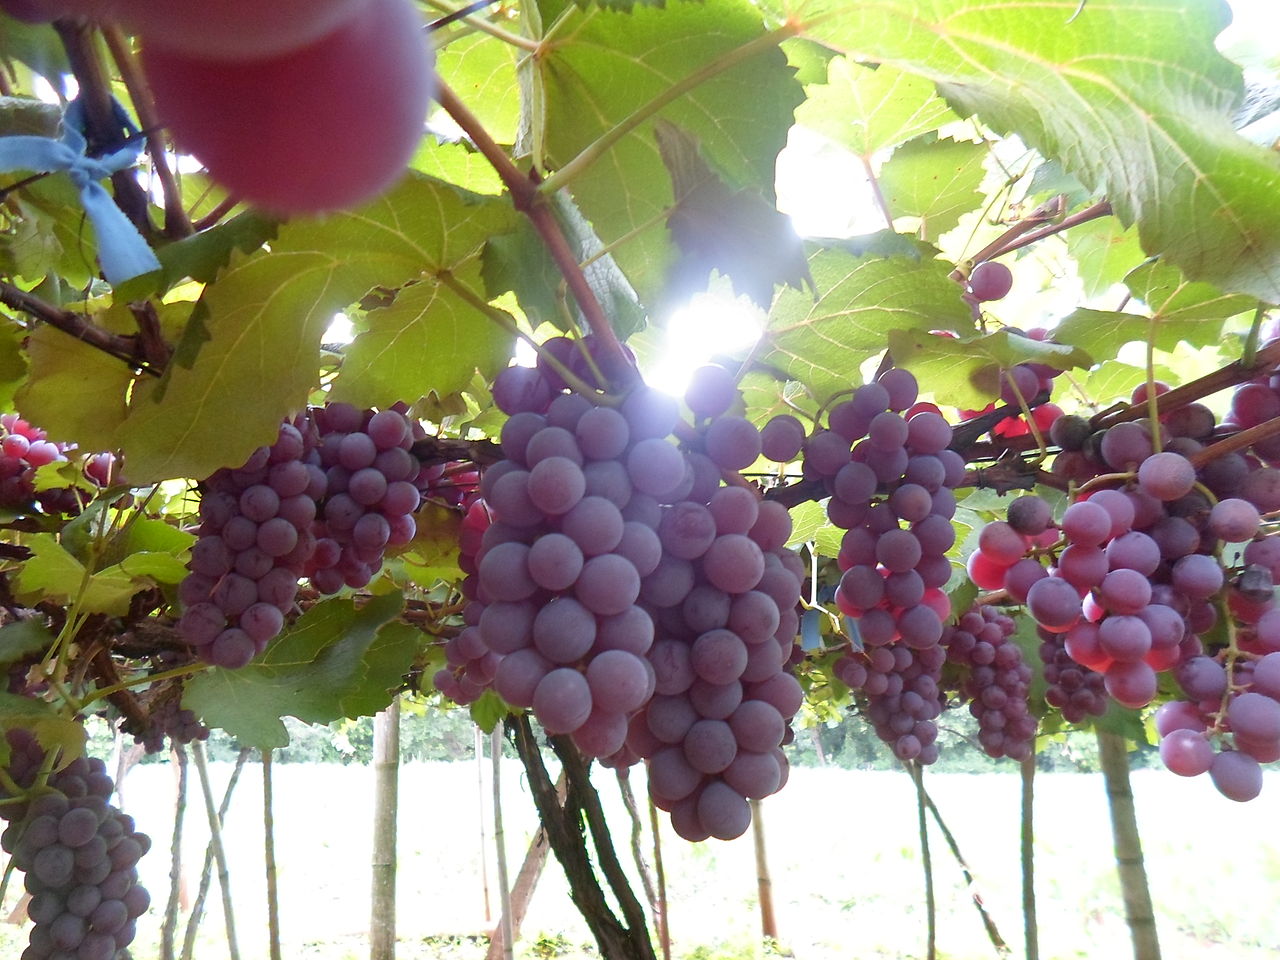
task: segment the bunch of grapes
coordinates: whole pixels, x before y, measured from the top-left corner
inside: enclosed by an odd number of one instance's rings
[[[78,758],[61,770],[50,774],[44,787],[33,790],[25,801],[0,805],[0,816],[10,823],[0,836],[0,846],[12,855],[13,865],[25,874],[26,890],[33,896],[27,910],[34,924],[21,960],[73,958],[80,960],[113,960],[134,940],[137,919],[149,908],[149,894],[138,882],[137,863],[150,847],[149,837],[135,831],[132,819],[108,803],[114,787],[101,760]],[[20,788],[33,788],[46,762],[46,754],[29,731],[15,729],[6,734],[11,751],[8,774]]]
[[[304,417],[283,424],[273,446],[258,448],[239,468],[217,470],[204,484],[199,510],[201,522],[188,566],[191,572],[178,588],[184,611],[177,625],[181,636],[208,662],[233,669],[247,664],[283,627],[285,614],[292,609],[301,573],[317,547],[312,526],[325,481],[324,474],[308,466],[305,458],[317,440]]]
[[[204,741],[208,739],[210,731],[193,712],[181,707],[180,689],[169,688],[163,691],[162,695],[146,703],[147,710],[146,725],[140,730],[130,728],[127,722],[124,726],[125,732],[132,732],[136,743],[142,744],[146,753],[151,754],[164,750],[166,737],[173,745],[185,745],[195,740]]]
[[[66,461],[65,445],[48,440],[45,431],[30,424],[13,413],[0,415],[0,506],[19,508],[29,504],[35,496],[34,475],[37,468],[58,461]]]
[[[410,451],[414,439],[409,421],[399,410],[362,411],[348,404],[331,403],[309,414],[319,438],[305,460],[318,490],[323,480],[323,498],[317,498],[319,511],[312,529],[315,540],[314,550],[306,561],[304,571],[318,591],[331,595],[345,586],[359,588],[367,585],[381,567],[386,547],[407,544],[417,531],[413,513],[421,502],[418,481],[422,467]]]
[[[485,469],[481,485],[485,513],[473,506],[464,525],[464,594],[474,598],[464,612],[465,628],[445,646],[450,667],[436,677],[437,688],[470,696],[489,685],[512,705],[530,707],[548,733],[568,735],[582,752],[618,766],[649,758],[651,792],[683,837],[737,837],[751,822],[746,798],[775,792],[786,774],[779,749],[787,720],[800,707],[800,686],[785,670],[794,642],[802,566],[784,546],[790,534],[790,515],[735,478],[760,455],[760,435],[749,422],[728,412],[739,396],[729,373],[715,366],[697,372],[686,398],[699,426],[684,448],[669,440],[680,416],[675,399],[637,383],[617,408],[565,391],[563,381],[545,364],[539,368],[509,368],[495,383],[494,400],[509,416],[500,436],[504,459]],[[572,369],[574,342],[557,340],[547,347]]]
[[[1058,710],[1069,723],[1080,723],[1088,716],[1100,716],[1105,713],[1107,701],[1103,675],[1074,661],[1065,648],[1064,634],[1051,632],[1037,625],[1037,633],[1041,641],[1038,651],[1043,667],[1043,674],[1046,682],[1045,703]]]
[[[454,461],[426,466],[419,475],[416,482],[424,498],[441,501],[449,506],[466,510],[479,498],[480,471],[474,463],[467,461]]]
[[[939,643],[916,651],[901,643],[890,646],[870,647],[860,653],[843,655],[834,666],[835,675],[852,689],[863,691],[867,702],[864,714],[871,722],[876,735],[893,749],[895,756],[903,760],[915,760],[922,764],[932,764],[938,757],[936,720],[943,710],[943,697],[940,685],[942,667],[946,659],[946,651]]]
[[[1028,686],[1032,675],[1030,667],[1023,661],[1021,650],[1011,638],[1015,628],[1013,620],[994,606],[978,605],[960,617],[954,626],[948,626],[941,641],[947,661],[963,668],[957,687],[979,725],[978,742],[989,756],[1024,760],[1031,756],[1038,722],[1028,707]]]
[[[1266,533],[1261,516],[1280,507],[1280,471],[1264,464],[1273,451],[1254,450],[1255,458],[1233,452],[1201,463],[1192,459],[1216,431],[1209,409],[1192,403],[1162,415],[1158,423],[1160,453],[1150,421],[1125,422],[1094,433],[1082,418],[1062,418],[1052,435],[1065,448],[1054,468],[1062,475],[1084,480],[1106,473],[1115,486],[1085,491],[1054,526],[1049,506],[1038,498],[1024,497],[1011,503],[1007,521],[985,528],[969,567],[972,578],[985,589],[1004,589],[1026,606],[1044,632],[1061,638],[1061,648],[1082,673],[1052,654],[1057,678],[1066,678],[1076,689],[1049,690],[1050,703],[1063,702],[1064,716],[1099,712],[1090,672],[1101,673],[1106,691],[1123,706],[1143,707],[1155,696],[1159,672],[1171,671],[1188,698],[1161,711],[1162,755],[1170,769],[1188,776],[1208,771],[1221,793],[1234,799],[1249,799],[1261,788],[1260,764],[1280,756],[1280,708],[1265,680],[1255,689],[1252,670],[1270,653],[1280,652],[1280,612],[1274,607],[1274,585],[1280,573],[1280,537]],[[1232,400],[1232,426],[1253,425],[1280,405],[1270,381],[1244,385]],[[1228,618],[1225,643],[1214,630],[1223,615]],[[1133,398],[1138,404],[1146,399],[1145,386]]]
[[[464,628],[447,640],[444,647],[446,666],[437,672],[433,679],[434,686],[448,698],[461,705],[473,703],[494,680],[501,657],[484,643],[478,629],[486,605],[471,601],[463,608]],[[485,501],[478,498],[468,507],[461,524],[459,535],[459,565],[465,575],[462,585],[463,595],[472,601],[476,600],[478,588],[478,571],[477,556],[481,549],[485,532],[493,521]]]

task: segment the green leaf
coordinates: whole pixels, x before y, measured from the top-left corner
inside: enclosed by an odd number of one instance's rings
[[[1105,405],[1115,399],[1127,399],[1138,385],[1146,382],[1147,377],[1145,369],[1113,360],[1107,360],[1088,373],[1081,383],[1081,389],[1091,400],[1101,405]],[[1171,383],[1184,380],[1168,368],[1158,365],[1155,370],[1156,379]]]
[[[38,619],[28,619],[9,623],[0,628],[0,664],[9,664],[18,663],[36,654],[40,654],[49,649],[55,639],[44,623]]]
[[[1077,262],[1077,269],[1086,295],[1092,297],[1105,293],[1112,285],[1122,282],[1126,274],[1145,259],[1135,229],[1126,229],[1115,217],[1107,217],[1073,227],[1065,233],[1068,250]]]
[[[928,80],[886,65],[872,68],[838,56],[830,59],[826,84],[806,88],[808,99],[795,111],[796,122],[846,147],[857,156],[869,160],[877,151],[900,144],[958,118],[936,93],[934,84]]]
[[[20,331],[16,324],[0,321],[0,409],[16,409],[14,405],[14,396],[17,389],[22,383],[27,374],[28,362],[22,351],[19,339]]]
[[[1081,307],[1060,322],[1054,333],[1058,340],[1081,348],[1096,358],[1114,357],[1126,342],[1151,342],[1157,349],[1170,350],[1180,341],[1186,341],[1194,346],[1204,346],[1219,341],[1224,321],[1229,317],[1254,308],[1257,303],[1248,297],[1225,294],[1208,284],[1186,281],[1177,270],[1161,262],[1151,262],[1131,270],[1124,280],[1136,298],[1146,304],[1151,314],[1097,311]]]
[[[791,548],[797,548],[815,539],[822,527],[828,524],[825,507],[819,501],[807,501],[789,509],[792,522],[792,534],[786,545]]]
[[[566,320],[572,315],[566,302],[564,280],[541,238],[528,222],[523,222],[511,233],[493,237],[486,246],[483,256],[482,275],[487,296],[492,300],[508,292],[513,292],[521,309],[533,328],[545,323],[561,329],[567,328]]]
[[[183,706],[194,711],[207,724],[224,729],[243,745],[263,749],[286,747],[290,739],[281,718],[289,715],[310,723],[327,723],[340,718],[370,715],[391,702],[390,687],[395,686],[411,662],[422,633],[393,622],[402,609],[403,597],[396,592],[371,599],[357,610],[351,600],[335,598],[317,603],[248,666],[235,670],[214,668],[189,680],[183,699]]]
[[[434,178],[479,194],[500,195],[505,190],[500,177],[490,163],[468,143],[443,141],[429,133],[422,140],[418,150],[410,164],[411,168]]]
[[[747,411],[746,416],[758,427],[762,427],[768,420],[777,415],[792,415],[805,422],[804,416],[797,414],[796,407],[812,415],[817,413],[817,404],[810,399],[799,382],[758,371],[751,371],[738,384]]]
[[[61,109],[55,104],[47,103],[39,99],[22,96],[0,96],[0,136],[23,135],[49,137],[56,137],[61,120]]]
[[[1240,70],[1214,50],[1213,37],[1229,19],[1225,2],[1174,0],[1149,5],[1103,0],[1068,6],[1009,0],[885,0],[872,4],[849,0],[814,0],[789,14],[807,36],[853,58],[877,61],[934,80],[958,112],[975,113],[998,131],[1013,130],[1045,156],[1056,157],[1091,190],[1107,195],[1123,224],[1137,221],[1144,250],[1176,263],[1188,277],[1273,302],[1280,302],[1280,156],[1246,141],[1231,128],[1230,116],[1241,96]]]
[[[678,301],[706,289],[713,270],[731,279],[735,295],[747,295],[765,310],[772,302],[775,285],[783,284],[800,289],[812,284],[801,243],[789,219],[754,190],[732,191],[702,157],[697,140],[675,125],[660,119],[654,127],[662,160],[671,176],[676,203],[667,219],[668,228],[682,255],[672,270],[667,296]]]
[[[602,135],[678,83],[752,41],[765,36],[760,11],[748,0],[671,1],[663,9],[637,8],[628,14],[594,9],[565,13],[553,38],[530,63],[533,101],[542,105],[544,155],[538,158],[547,169],[559,170]],[[706,154],[736,189],[754,188],[771,199],[776,156],[783,147],[802,91],[784,54],[774,45],[705,81],[663,108],[658,114],[699,139]],[[673,253],[661,219],[672,198],[653,135],[652,118],[635,127],[569,183],[573,197],[606,245],[628,238],[615,252],[618,264],[649,303]]]
[[[132,483],[140,483],[177,476],[206,477],[219,467],[239,464],[257,447],[275,440],[281,418],[301,408],[318,380],[320,340],[335,314],[375,287],[397,288],[410,280],[428,281],[432,274],[457,270],[477,256],[488,235],[508,229],[515,215],[508,204],[472,195],[412,173],[397,188],[361,210],[283,225],[269,252],[233,257],[230,265],[206,289],[163,381],[138,385],[132,410],[118,433]],[[400,367],[402,358],[369,359],[364,368],[371,377],[382,364]],[[408,325],[419,322],[416,315],[404,318]]]
[[[64,549],[52,534],[32,535],[27,542],[33,555],[23,563],[16,577],[15,592],[19,598],[28,603],[51,601],[67,605],[78,600],[80,611],[120,616],[128,612],[130,598],[147,584],[137,582],[118,567],[110,567],[87,577],[84,565]]]
[[[498,723],[503,720],[511,710],[493,690],[486,690],[479,698],[470,704],[469,711],[472,719],[485,733],[491,733]]]
[[[48,325],[40,325],[26,341],[31,374],[15,396],[16,409],[30,422],[40,425],[60,441],[77,443],[83,450],[111,450],[117,448],[116,432],[128,416],[127,393],[136,376],[125,363]]]
[[[896,150],[879,174],[880,188],[894,219],[905,216],[921,218],[921,235],[936,237],[958,224],[961,216],[976,206],[988,148],[983,144],[942,139],[933,141],[920,140],[905,144]]]
[[[362,407],[387,406],[401,400],[412,402],[434,390],[442,396],[466,388],[476,373],[490,378],[510,361],[513,337],[461,297],[453,287],[427,279],[402,288],[391,305],[368,312],[367,327],[350,345],[331,393],[334,400]],[[482,287],[479,264],[473,261],[452,276],[451,281],[475,291]]]
[[[249,210],[211,228],[160,248],[156,253],[163,269],[148,285],[153,288],[145,293],[166,291],[184,279],[189,278],[206,283],[213,281],[219,271],[228,265],[234,252],[251,253],[276,235],[279,226],[277,222]],[[133,290],[128,282],[118,291],[120,298],[142,298],[142,292]]]
[[[956,284],[948,278],[950,266],[940,261],[874,257],[858,258],[838,250],[820,249],[809,257],[810,270],[819,293],[817,301],[792,289],[784,289],[774,304],[757,357],[803,383],[821,400],[861,382],[860,363],[886,349],[890,330],[921,332],[937,329],[967,330],[973,322]]]
[[[451,88],[469,108],[496,143],[515,144],[520,117],[520,98],[512,94],[512,84],[518,51],[508,42],[481,31],[476,31],[467,35],[451,37],[448,42],[437,54],[436,69],[441,77],[447,77]]]
[[[416,513],[417,531],[407,550],[395,559],[403,566],[404,572],[413,582],[426,589],[434,587],[441,581],[453,581],[461,578],[462,572],[458,564],[459,555],[458,540],[462,517],[459,512],[434,502],[428,502]]]

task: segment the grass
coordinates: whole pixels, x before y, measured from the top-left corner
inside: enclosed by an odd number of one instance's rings
[[[752,839],[690,845],[663,831],[674,957],[678,960],[745,960],[790,954],[803,960],[902,960],[923,956],[925,917],[912,785],[906,774],[797,768],[784,792],[763,804],[780,944],[761,944]],[[1222,799],[1207,784],[1153,771],[1134,774],[1134,787],[1165,960],[1272,960],[1280,949],[1280,913],[1273,908],[1280,882],[1280,840],[1273,828],[1280,780],[1272,774],[1260,800],[1242,806]],[[367,768],[314,765],[275,766],[276,840],[285,956],[302,960],[364,960],[366,946],[373,778]],[[474,764],[407,764],[401,774],[397,931],[399,960],[481,960],[488,946],[480,826],[489,816],[490,787],[480,788]],[[1100,775],[1048,774],[1037,777],[1036,868],[1043,960],[1131,956],[1114,867],[1105,797]],[[1021,953],[1017,775],[931,775],[925,780],[974,872],[988,910],[1018,957]],[[246,768],[225,827],[242,960],[267,960],[260,766]],[[157,841],[142,870],[155,903],[140,925],[134,956],[140,960],[158,957],[160,913],[167,896],[174,778],[167,765],[137,767],[125,781],[124,806]],[[515,953],[519,960],[594,957],[591,936],[570,901],[559,866],[551,860],[534,897]],[[936,831],[931,838],[938,900],[938,945],[944,960],[995,957],[954,861]],[[537,823],[517,763],[503,767],[503,811],[510,873],[514,876]],[[207,833],[199,804],[189,806],[183,843],[186,892],[193,897]],[[216,880],[196,949],[197,960],[227,957]],[[600,770],[598,781],[624,862],[629,825],[611,774]],[[18,956],[26,930],[0,923],[0,956]],[[491,913],[498,911],[491,826],[484,847]],[[216,793],[230,766],[214,765]]]

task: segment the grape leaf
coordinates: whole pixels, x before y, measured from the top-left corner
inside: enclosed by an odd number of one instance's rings
[[[1098,403],[1105,403],[1114,398],[1128,398],[1137,386],[1146,382],[1147,376],[1145,369],[1113,360],[1107,360],[1089,372],[1080,385],[1085,395]],[[1155,370],[1155,379],[1169,383],[1180,382],[1181,378],[1167,367],[1156,365]]]
[[[123,362],[48,325],[41,325],[30,334],[27,344],[31,375],[15,395],[16,408],[29,422],[40,425],[60,441],[77,443],[84,450],[110,450],[116,448],[116,431],[128,416],[127,391],[136,378],[134,372]]]
[[[985,336],[961,340],[912,331],[892,331],[889,335],[890,352],[896,364],[913,372],[919,381],[939,399],[963,408],[980,409],[997,396],[1000,390],[1000,371],[1024,362],[1044,363],[1059,369],[1090,366],[1091,359],[1085,352],[1068,345],[1038,341],[1001,330]]]
[[[459,284],[473,291],[481,287],[478,262],[473,261],[451,275],[449,284],[421,281],[402,288],[389,306],[371,310],[366,317],[367,327],[348,347],[342,368],[332,390],[332,399],[361,407],[386,406],[401,400],[412,403],[432,389],[442,395],[465,389],[477,372],[489,378],[509,363],[512,336],[462,298],[452,285]]]
[[[986,145],[979,143],[942,139],[913,141],[899,147],[880,171],[879,183],[887,205],[895,220],[904,216],[921,218],[921,235],[936,237],[957,225],[961,216],[975,206],[984,174],[983,164],[987,154]]]
[[[215,667],[193,678],[186,687],[182,706],[194,711],[206,724],[222,728],[244,745],[267,750],[287,746],[290,739],[281,718],[289,715],[310,723],[327,723],[340,718],[372,715],[391,701],[390,691],[408,668],[423,634],[411,627],[392,623],[402,610],[403,598],[398,592],[372,598],[358,609],[350,599],[334,598],[319,602],[305,613],[248,666],[235,670]]]
[[[1144,5],[1118,0],[1091,0],[1086,4],[1046,4],[1024,0],[812,0],[788,14],[803,34],[853,58],[877,61],[933,80],[959,113],[975,113],[999,131],[1013,130],[1043,155],[1055,157],[1090,189],[1107,194],[1123,224],[1137,221],[1144,251],[1166,257],[1191,278],[1280,303],[1280,156],[1245,140],[1232,129],[1230,116],[1241,96],[1240,69],[1216,52],[1212,38],[1230,18],[1226,3],[1180,0]]]
[[[397,188],[361,210],[283,225],[270,250],[247,256],[237,254],[204,293],[162,382],[141,384],[134,392],[132,409],[117,433],[133,483],[179,476],[206,477],[219,467],[241,463],[257,446],[274,441],[281,418],[302,407],[315,384],[320,341],[334,314],[377,286],[395,288],[412,279],[431,284],[431,274],[457,270],[477,256],[488,235],[508,229],[515,215],[508,204],[471,194],[412,172]],[[380,377],[382,365],[398,370],[403,359],[383,354],[363,365],[365,376]],[[484,338],[476,338],[478,366],[491,348]],[[410,324],[418,322],[417,315],[403,318]],[[489,323],[477,312],[475,323]]]
[[[562,330],[570,313],[565,299],[564,280],[542,239],[528,222],[519,224],[514,231],[491,239],[484,250],[482,276],[488,297],[493,300],[507,292],[513,292],[521,309],[533,328],[547,322]]]
[[[1095,358],[1115,357],[1124,343],[1149,340],[1157,349],[1170,350],[1182,339],[1199,347],[1217,342],[1226,318],[1256,307],[1255,300],[1239,295],[1227,295],[1207,283],[1186,281],[1177,270],[1162,262],[1151,262],[1130,271],[1124,279],[1134,296],[1148,307],[1151,313],[1109,312],[1080,308],[1061,321],[1055,329],[1055,338],[1079,347]]]
[[[507,145],[515,142],[520,118],[520,98],[512,93],[511,79],[515,69],[516,49],[504,40],[481,31],[451,37],[437,53],[436,68],[440,76],[447,77],[450,86],[469,108],[496,142]],[[462,31],[472,29],[458,24]]]
[[[31,604],[42,601],[51,601],[67,605],[77,600],[79,611],[119,616],[128,612],[130,597],[150,584],[135,579],[119,566],[112,566],[88,575],[83,564],[63,548],[52,534],[33,534],[26,543],[33,554],[20,566],[15,583],[15,595]]]
[[[819,292],[819,299],[785,288],[775,302],[756,357],[806,385],[819,400],[861,382],[860,363],[884,350],[890,330],[908,330],[921,333],[936,329],[967,329],[972,322],[968,307],[961,299],[958,286],[948,278],[949,266],[941,261],[903,258],[856,257],[837,249],[819,249],[809,257],[809,267]]]
[[[754,190],[732,190],[711,168],[700,152],[698,141],[674,124],[659,119],[655,127],[661,158],[671,176],[676,202],[667,219],[668,228],[682,255],[671,270],[666,296],[679,301],[705,289],[713,270],[730,278],[736,295],[745,294],[766,310],[772,301],[775,285],[784,284],[800,289],[811,284],[802,244],[789,219]]]
[[[141,299],[150,293],[166,291],[187,277],[206,283],[211,282],[219,271],[227,265],[234,251],[251,252],[275,236],[278,226],[276,222],[250,210],[237,215],[210,228],[160,248],[156,253],[162,268],[158,275],[146,274],[135,282],[149,285],[150,289],[137,289],[132,281],[121,286],[117,299]]]
[[[1086,295],[1092,297],[1104,293],[1113,285],[1121,282],[1129,270],[1145,259],[1135,230],[1125,227],[1113,216],[1074,226],[1065,234],[1068,250],[1077,262],[1077,271]]]
[[[795,111],[796,122],[846,147],[857,156],[869,160],[878,151],[903,143],[958,117],[937,94],[934,84],[924,78],[883,65],[873,69],[837,55],[828,62],[827,83],[806,88],[808,99]]]
[[[54,638],[44,623],[38,619],[27,619],[9,623],[0,628],[0,664],[8,665],[19,662],[35,654],[44,652],[52,645]]]
[[[629,14],[598,9],[565,12],[559,19],[554,39],[529,60],[531,96],[535,105],[535,126],[541,121],[543,156],[535,158],[549,170],[561,168],[608,131],[688,77],[765,35],[760,12],[749,0],[671,1],[663,9],[635,8]],[[707,155],[735,188],[755,188],[771,200],[776,156],[782,148],[802,91],[784,54],[774,45],[715,75],[662,108],[658,114],[697,137]],[[651,302],[673,252],[661,219],[672,198],[653,136],[653,120],[645,120],[574,176],[568,187],[605,245],[628,239],[614,252],[619,264],[645,301]]]
[[[28,362],[23,353],[19,340],[20,331],[25,338],[26,333],[14,324],[0,320],[0,409],[14,409],[14,394],[27,375]]]

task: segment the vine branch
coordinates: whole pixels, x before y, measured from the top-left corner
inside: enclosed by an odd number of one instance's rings
[[[446,83],[440,80],[436,99],[494,168],[510,193],[515,208],[526,215],[546,245],[579,306],[587,325],[605,352],[626,364],[626,355],[585,276],[559,223],[531,178],[522,173],[471,112]]]

